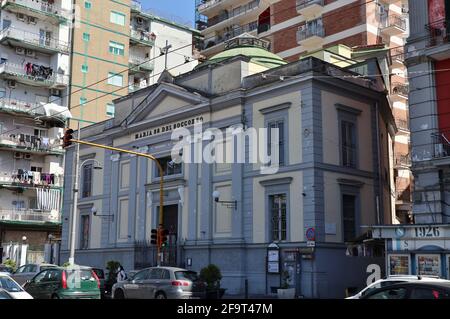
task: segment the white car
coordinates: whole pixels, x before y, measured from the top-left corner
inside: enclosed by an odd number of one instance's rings
[[[390,276],[384,279],[381,279],[369,285],[365,288],[355,295],[345,299],[360,299],[365,295],[373,290],[395,284],[399,283],[420,281],[427,282],[450,282],[449,280],[438,278],[440,277],[424,276],[412,276],[414,275],[406,276],[402,276]]]
[[[4,289],[5,290],[15,299],[33,299],[33,297],[29,294],[15,281],[10,277],[8,273],[0,273],[0,289]]]

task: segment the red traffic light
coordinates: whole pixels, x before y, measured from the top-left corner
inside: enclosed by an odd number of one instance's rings
[[[74,130],[72,129],[67,129],[64,134],[63,139],[63,148],[66,148],[73,144],[72,143],[72,142]]]

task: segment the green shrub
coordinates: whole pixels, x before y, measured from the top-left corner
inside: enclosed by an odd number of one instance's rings
[[[17,266],[15,261],[10,259],[9,259],[5,261],[4,264],[6,266],[12,268],[13,271],[16,271],[16,266]]]
[[[201,269],[200,274],[200,279],[206,282],[208,289],[216,289],[220,288],[220,281],[222,278],[221,272],[217,265],[213,265],[215,264],[211,264]]]

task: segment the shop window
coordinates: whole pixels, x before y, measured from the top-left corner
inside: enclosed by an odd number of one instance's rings
[[[389,255],[389,275],[406,275],[410,274],[410,260],[409,255]]]

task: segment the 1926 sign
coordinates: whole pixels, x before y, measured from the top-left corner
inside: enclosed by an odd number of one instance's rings
[[[422,238],[431,238],[440,237],[441,233],[439,227],[427,226],[424,226],[420,227],[415,227],[415,233],[414,231],[415,237]]]

